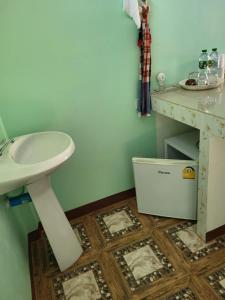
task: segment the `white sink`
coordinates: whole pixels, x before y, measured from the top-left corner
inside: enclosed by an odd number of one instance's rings
[[[52,163],[58,165],[64,161],[71,156],[75,149],[73,141],[70,136],[64,133],[58,132],[42,132],[40,133],[36,133],[23,136],[15,139],[15,142],[11,145],[10,150],[10,154],[12,158],[16,163],[23,164],[31,164],[44,163],[46,166]]]
[[[14,143],[10,144],[3,154],[0,158],[0,195],[4,194],[17,188],[31,183],[42,177],[42,176],[50,173],[70,157],[74,151],[75,147],[73,140],[67,134],[59,132],[42,132],[38,133],[30,134],[18,137],[14,139]]]
[[[51,186],[49,174],[66,160],[73,154],[75,147],[73,140],[67,134],[59,132],[40,132],[26,135],[15,138],[13,143],[8,146],[0,157],[0,194],[4,194],[19,187],[26,185],[49,241],[61,271],[65,270],[77,260],[82,253],[82,249],[78,240],[61,207]]]

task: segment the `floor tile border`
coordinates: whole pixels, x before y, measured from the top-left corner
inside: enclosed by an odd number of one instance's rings
[[[217,294],[225,299],[225,288],[218,282],[220,281],[224,279],[225,279],[225,266],[221,268],[220,268],[212,273],[206,277],[206,279],[210,286]]]
[[[191,300],[197,300],[197,299],[193,291],[188,287],[182,289],[176,293],[172,295],[166,297],[165,300],[175,300],[180,299],[180,300],[184,299]]]

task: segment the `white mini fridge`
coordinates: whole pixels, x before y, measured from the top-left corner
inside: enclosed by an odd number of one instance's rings
[[[197,199],[198,165],[198,161],[190,159],[185,160],[171,159],[138,158],[137,158],[133,158],[132,161],[133,165],[138,211],[142,213],[160,216],[196,220],[197,216]],[[181,134],[181,141],[183,137],[186,141],[186,136]]]

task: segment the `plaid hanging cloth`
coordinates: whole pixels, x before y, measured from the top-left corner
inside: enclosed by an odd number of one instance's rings
[[[140,58],[139,81],[139,93],[137,103],[137,111],[140,116],[150,116],[151,111],[152,107],[151,102],[151,84],[150,80],[151,72],[151,35],[148,23],[148,17],[149,7],[142,6],[141,26],[139,30],[138,45],[140,49]]]

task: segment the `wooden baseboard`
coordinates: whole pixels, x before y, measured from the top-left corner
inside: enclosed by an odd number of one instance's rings
[[[224,234],[225,234],[225,225],[223,225],[206,233],[206,242],[208,242]]]
[[[68,219],[70,220],[75,218],[80,217],[86,214],[90,213],[95,210],[106,207],[106,206],[114,204],[129,198],[135,196],[135,190],[133,187],[132,189],[121,192],[96,201],[90,203],[86,205],[76,208],[73,209],[66,212],[65,213]]]
[[[97,209],[103,208],[109,205],[115,204],[131,197],[135,197],[135,187],[131,189],[127,190],[101,199],[87,204],[82,206],[65,212],[65,214],[68,220],[71,220],[80,217],[93,211]],[[42,224],[39,222],[37,231],[38,230],[39,231],[43,229]]]

